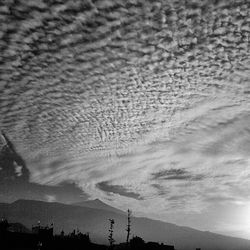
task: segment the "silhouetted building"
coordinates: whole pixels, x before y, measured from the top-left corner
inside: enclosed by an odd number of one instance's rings
[[[7,220],[5,219],[1,219],[0,224],[0,233],[4,233],[7,232],[8,229],[10,225],[9,224]]]
[[[105,246],[91,243],[90,238],[88,233],[83,234],[77,229],[67,235],[63,231],[58,235],[53,235],[53,225],[44,227],[40,225],[40,222],[35,226],[32,227],[32,232],[28,231],[29,232],[17,232],[8,230],[13,223],[9,224],[7,220],[2,219],[0,222],[0,249],[9,250],[19,249],[26,250],[70,250],[68,249],[77,250],[106,250],[110,249],[110,246]],[[112,248],[116,250],[175,250],[174,246],[169,246],[164,244],[160,244],[155,242],[145,242],[141,237],[135,236],[130,240],[128,245],[126,242],[118,245],[112,245]],[[196,250],[201,250],[197,248]]]
[[[130,245],[131,249],[142,249],[144,247],[145,243],[143,239],[140,237],[137,236],[133,237],[130,241]]]
[[[149,250],[175,250],[174,246],[168,245],[166,245],[162,243],[160,244],[156,242],[148,242],[144,245],[146,245],[144,249]]]
[[[143,239],[141,237],[135,236],[137,237],[133,237],[130,241],[130,249],[133,250],[175,250],[174,246],[168,245],[166,245],[162,243],[160,244],[156,242],[149,242],[145,243]]]
[[[40,222],[38,222],[38,225],[32,227],[32,233],[36,234],[40,237],[38,238],[47,239],[54,237],[53,236],[53,225],[49,226],[51,227],[47,226],[44,227],[40,225]]]

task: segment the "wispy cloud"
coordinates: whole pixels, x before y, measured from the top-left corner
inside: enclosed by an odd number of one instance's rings
[[[172,168],[168,170],[163,170],[152,174],[153,178],[153,180],[184,180],[197,181],[202,180],[205,178],[204,176],[200,174],[198,175],[192,174],[186,170],[184,169],[174,169]]]

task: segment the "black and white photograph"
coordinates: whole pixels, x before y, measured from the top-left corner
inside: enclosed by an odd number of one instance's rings
[[[250,250],[250,0],[0,0],[0,250]]]

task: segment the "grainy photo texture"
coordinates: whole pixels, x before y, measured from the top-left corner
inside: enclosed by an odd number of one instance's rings
[[[10,250],[76,250],[80,249],[149,250],[250,250],[250,0],[11,0],[0,0],[0,248]]]

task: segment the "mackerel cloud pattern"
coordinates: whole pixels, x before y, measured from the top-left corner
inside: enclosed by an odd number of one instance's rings
[[[119,206],[128,205],[135,211],[163,213],[167,208],[189,212],[198,211],[215,202],[246,202],[250,197],[250,153],[250,41],[250,2],[241,0],[170,1],[108,0],[90,1],[8,0],[0,2],[0,128],[10,139],[24,159],[30,174],[29,181],[41,185],[57,186],[65,182],[73,183],[89,196],[101,198]],[[19,166],[18,176],[22,174]]]

